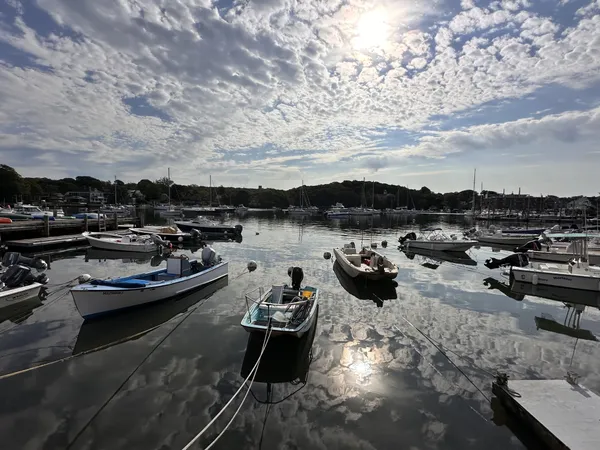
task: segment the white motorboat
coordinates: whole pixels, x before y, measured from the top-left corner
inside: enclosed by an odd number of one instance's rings
[[[9,252],[4,255],[2,262],[2,266],[6,268],[0,275],[0,309],[13,307],[13,306],[40,296],[43,285],[50,281],[43,271],[48,266],[44,261],[38,258],[30,258],[24,257],[15,252]],[[41,273],[34,275],[30,269],[35,268]]]
[[[249,210],[250,209],[242,204],[241,204],[236,208],[235,209],[235,213],[238,214],[244,214],[248,212]]]
[[[175,242],[182,242],[187,241],[195,237],[190,233],[183,232],[176,226],[170,225],[172,226],[148,226],[141,228],[128,228],[132,233],[140,235],[158,235],[161,239],[170,241]]]
[[[343,204],[338,202],[327,211],[325,212],[325,216],[328,218],[343,218],[347,217],[351,215],[351,211],[350,208],[346,208]]]
[[[386,257],[371,249],[364,248],[358,253],[353,243],[345,244],[342,249],[334,248],[333,251],[336,259],[342,268],[350,277],[355,278],[360,277],[372,280],[394,279],[398,274],[398,267]]]
[[[448,236],[444,234],[441,228],[424,228],[419,236],[414,233],[409,233],[398,240],[406,250],[419,249],[442,251],[447,251],[464,252],[470,249],[472,246],[477,244],[477,241],[460,239],[454,234]]]
[[[600,291],[600,267],[591,266],[586,262],[579,259],[565,264],[557,264],[541,262],[530,262],[528,266],[524,267],[511,267],[510,275],[511,280],[539,285],[552,286],[593,291]]]
[[[523,235],[515,234],[506,234],[499,232],[495,232],[485,233],[477,232],[474,236],[477,241],[482,244],[493,245],[516,246],[520,246],[525,244],[533,239],[535,235],[527,234]]]
[[[167,268],[132,276],[102,280],[93,280],[75,287],[71,291],[75,304],[79,312],[84,319],[89,319],[117,311],[161,301],[190,292],[228,275],[228,262],[222,262],[210,247],[204,247],[202,254],[202,262],[181,257],[170,257],[167,261]]]
[[[561,246],[560,247],[552,246],[548,247],[547,250],[530,250],[526,252],[527,256],[532,260],[561,263],[567,263],[572,259],[577,256],[573,249],[573,243],[566,248]],[[588,263],[591,265],[600,265],[600,251],[588,251],[587,256]]]
[[[249,332],[266,332],[270,329],[271,335],[290,335],[300,338],[310,329],[315,319],[318,306],[319,289],[309,286],[301,287],[303,276],[302,268],[294,267],[289,270],[293,285],[275,285],[263,293],[262,288],[245,294],[247,311],[241,322],[242,327]],[[252,297],[258,290],[258,295],[256,299]]]
[[[154,240],[153,240],[151,235],[142,235],[130,234],[124,235],[102,232],[85,232],[81,234],[87,238],[89,244],[94,248],[124,252],[157,252],[159,244]]]

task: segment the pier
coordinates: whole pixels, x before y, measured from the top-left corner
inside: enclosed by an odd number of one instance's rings
[[[600,441],[600,396],[578,384],[569,376],[566,380],[512,380],[508,382],[497,381],[493,383],[492,390],[494,394],[513,421],[528,430],[528,434],[533,436],[550,449],[573,450],[590,450],[597,449]]]
[[[66,247],[85,244],[87,240],[80,234],[85,231],[97,231],[118,230],[120,224],[129,224],[137,226],[140,221],[136,218],[115,216],[111,218],[93,219],[57,219],[52,221],[47,218],[43,220],[33,220],[19,221],[8,224],[0,224],[0,245],[17,250],[31,252],[51,248]]]

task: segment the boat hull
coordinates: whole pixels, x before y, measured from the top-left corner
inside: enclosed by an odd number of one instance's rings
[[[333,251],[336,259],[345,273],[353,278],[358,278],[358,277],[374,281],[391,279],[395,279],[399,273],[397,268],[388,272],[381,273],[377,271],[367,271],[352,264],[340,250],[334,247]]]
[[[437,251],[456,252],[464,252],[470,249],[472,246],[477,244],[477,241],[465,240],[450,240],[446,241],[442,240],[408,240],[403,243],[406,250],[420,249]]]
[[[91,235],[83,233],[87,239],[89,244],[94,248],[104,250],[108,250],[122,252],[130,252],[145,253],[156,252],[158,248],[156,244],[152,241],[136,242],[119,242],[115,239],[110,240],[98,238]]]
[[[81,316],[85,319],[89,319],[115,312],[172,298],[190,292],[228,275],[228,262],[223,262],[211,268],[188,277],[179,278],[160,284],[154,284],[141,288],[117,288],[105,286],[81,285],[71,290],[75,304]]]
[[[494,244],[516,246],[520,246],[525,244],[533,239],[532,235],[524,236],[487,236],[483,236],[477,237],[477,241],[482,244]]]
[[[569,263],[567,262],[576,256],[572,254],[574,253],[563,251],[559,252],[549,251],[535,251],[529,250],[526,254],[530,259],[540,261],[545,261],[563,263]],[[589,264],[594,265],[600,265],[600,253],[589,253],[587,255]]]
[[[600,277],[569,273],[565,271],[553,270],[546,270],[542,271],[536,268],[530,267],[523,267],[521,268],[513,266],[511,269],[511,276],[513,280],[517,282],[530,283],[536,285],[543,285],[591,291],[600,291]]]
[[[19,303],[27,301],[39,296],[42,284],[38,283],[33,283],[26,286],[0,291],[0,309],[10,307]]]
[[[131,228],[128,230],[135,234],[144,235],[158,235],[161,239],[170,241],[171,242],[180,242],[189,241],[194,238],[188,233],[168,233],[160,232],[160,230],[156,230],[149,228]]]
[[[178,228],[185,232],[186,231],[197,230],[204,234],[233,235],[239,234],[234,227],[226,226],[215,226],[198,224],[193,222],[179,221],[174,223]]]

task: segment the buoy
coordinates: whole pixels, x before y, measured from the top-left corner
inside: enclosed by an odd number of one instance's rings
[[[261,233],[257,232],[256,231],[256,235],[259,235]]]
[[[12,219],[8,218],[0,217],[0,223],[6,224],[10,224],[12,223]]]
[[[257,265],[256,261],[252,260],[250,261],[249,261],[247,265],[247,270],[248,268],[249,272],[252,272],[257,269]]]
[[[538,276],[537,274],[533,274],[532,279],[532,283],[533,285],[537,285],[538,283]]]
[[[388,244],[386,240],[383,240],[381,244],[383,248],[386,248]]]
[[[87,274],[81,274],[78,278],[79,285],[80,284],[86,283],[92,279],[91,275]]]
[[[324,252],[324,259],[329,260],[331,257],[331,253],[329,252]]]
[[[377,248],[377,243],[373,242],[371,244],[371,248]]]
[[[179,242],[183,242],[183,237],[181,236],[179,236],[178,239]]]

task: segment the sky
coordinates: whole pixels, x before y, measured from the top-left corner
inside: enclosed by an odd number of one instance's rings
[[[175,183],[207,185],[211,174],[215,185],[284,188],[352,179],[367,179],[442,192],[472,189],[474,168],[478,168],[476,187],[516,193],[519,189],[533,195],[597,195],[600,188],[600,35],[600,0],[382,0],[303,0],[0,0],[0,163],[11,165],[25,176],[69,177],[83,175],[134,182],[166,176],[169,166]]]

